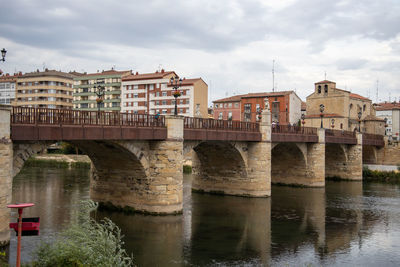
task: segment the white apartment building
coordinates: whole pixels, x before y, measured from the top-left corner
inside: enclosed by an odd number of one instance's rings
[[[170,84],[170,80],[178,75],[173,71],[167,71],[161,70],[160,72],[141,74],[137,73],[123,78],[121,88],[121,112],[141,114],[174,114],[175,100],[173,95],[174,89]],[[183,79],[182,83],[179,89],[181,96],[177,98],[178,115],[188,116],[207,117],[208,85],[200,78],[196,79]]]
[[[382,103],[374,104],[376,111],[376,116],[379,118],[386,120],[385,134],[390,138],[396,141],[400,140],[400,103],[396,102],[384,102]]]
[[[0,104],[2,104],[11,105],[15,98],[16,93],[17,77],[23,74],[21,73],[10,75],[7,72],[7,74],[0,76]]]

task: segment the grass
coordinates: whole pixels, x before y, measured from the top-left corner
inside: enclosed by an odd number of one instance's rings
[[[192,167],[189,165],[183,165],[183,173],[187,174],[191,174],[192,172]]]
[[[43,159],[29,158],[29,159],[25,161],[24,166],[31,167],[55,168],[66,169],[71,167],[72,168],[90,169],[90,162],[71,162],[71,163],[63,161],[53,160],[47,159]]]

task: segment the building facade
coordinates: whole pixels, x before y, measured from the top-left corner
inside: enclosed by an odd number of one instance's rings
[[[174,90],[169,80],[179,76],[173,71],[166,71],[162,70],[154,73],[141,74],[137,73],[127,76],[122,79],[121,110],[123,112],[142,114],[174,114],[175,100],[173,94]],[[208,85],[200,78],[194,79],[183,79],[179,90],[181,95],[177,99],[177,109],[179,115],[194,117],[208,117],[207,103],[208,101]]]
[[[262,112],[265,108],[265,103],[267,99],[271,113],[271,118],[273,122],[281,124],[297,124],[301,117],[301,100],[294,91],[282,91],[280,92],[274,92],[252,93],[230,97],[214,101],[214,119],[228,119],[255,122],[260,121]]]
[[[95,92],[95,86],[100,86],[104,87],[104,95],[101,97],[100,110],[105,111],[121,111],[121,86],[122,78],[131,74],[131,71],[117,71],[112,69],[112,70],[89,74],[85,74],[74,78],[74,82],[73,105],[74,109],[93,111],[99,110],[97,102],[98,97]]]
[[[386,135],[391,139],[395,141],[399,141],[400,137],[399,138],[400,130],[400,103],[398,102],[385,102],[381,103],[375,104],[376,114],[377,117],[381,119],[386,120],[385,131],[386,129]]]
[[[10,105],[13,104],[16,95],[17,79],[18,77],[22,75],[22,73],[18,73],[13,75],[9,75],[8,73],[1,76],[0,77],[0,104]]]
[[[27,107],[50,108],[72,108],[73,106],[72,99],[73,101],[73,79],[75,75],[59,71],[47,69],[41,73],[38,69],[36,72],[27,73],[17,77],[17,85],[14,106]]]
[[[336,88],[336,82],[325,80],[320,82],[315,83],[315,89],[313,93],[307,97],[307,108],[306,106],[307,113],[305,126],[314,127],[320,127],[321,123],[321,119],[320,104],[324,105],[324,110],[322,114],[322,123],[324,128],[342,129],[349,131],[356,131],[360,128],[361,132],[364,132],[378,134],[384,134],[384,121],[381,119],[375,116],[375,110],[370,99],[364,97],[345,90]],[[361,111],[361,119],[359,120],[358,115]]]
[[[240,106],[241,100],[242,95],[236,95],[238,96],[234,96],[217,100],[213,101],[213,119],[228,120],[237,120],[241,121],[241,110]]]

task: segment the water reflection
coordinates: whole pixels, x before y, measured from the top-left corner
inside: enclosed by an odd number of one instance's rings
[[[363,184],[359,182],[328,182],[326,188],[296,188],[272,186],[272,198],[249,198],[196,194],[191,193],[191,176],[185,176],[184,187],[184,211],[182,215],[172,216],[125,215],[120,213],[97,212],[96,218],[109,217],[120,226],[125,237],[126,249],[133,254],[138,266],[260,266],[277,265],[296,266],[313,265],[334,266],[375,265],[396,266],[400,259],[399,252],[400,230],[400,191],[398,186],[379,184]],[[29,168],[14,179],[13,190],[13,201],[31,201],[38,204],[27,212],[27,216],[41,216],[41,236],[23,238],[24,261],[31,259],[26,252],[37,246],[39,239],[50,239],[67,224],[74,220],[79,200],[88,198],[89,180],[86,172],[79,171]],[[11,244],[11,263],[14,263],[15,241],[14,235]]]

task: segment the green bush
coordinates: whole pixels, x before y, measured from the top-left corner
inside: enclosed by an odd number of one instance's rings
[[[97,266],[101,267],[116,266],[134,266],[132,257],[127,255],[126,251],[122,247],[124,243],[122,240],[121,230],[110,219],[106,218],[99,223],[90,217],[90,211],[97,209],[98,204],[91,201],[86,201],[82,203],[81,211],[77,223],[73,224],[61,233],[54,243],[42,243],[36,252],[36,258],[32,265],[38,267],[84,266],[93,267]]]
[[[191,174],[192,172],[192,167],[189,165],[183,165],[183,173],[187,174]]]
[[[59,168],[67,168],[69,167],[69,163],[68,162],[52,160],[42,159],[37,159],[32,157],[25,161],[24,166],[29,167],[45,167],[52,168],[50,167]]]

